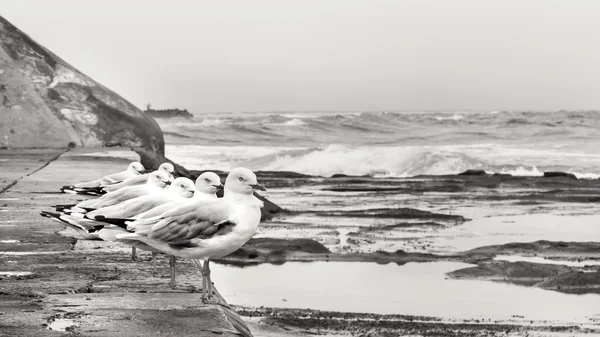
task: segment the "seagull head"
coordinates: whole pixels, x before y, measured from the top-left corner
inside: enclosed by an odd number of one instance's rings
[[[240,167],[232,170],[227,177],[225,185],[225,195],[229,191],[244,194],[253,194],[255,190],[267,191],[265,187],[257,182],[257,178],[255,174],[250,170],[246,168]]]
[[[195,186],[197,191],[204,193],[211,194],[215,194],[218,190],[223,188],[223,184],[221,182],[220,177],[216,173],[210,172],[203,172],[196,180]]]
[[[195,190],[193,181],[187,178],[183,177],[179,177],[174,180],[169,187],[168,191],[173,194],[184,198],[191,198],[194,194]]]
[[[145,173],[145,169],[143,165],[141,163],[137,162],[133,162],[128,166],[127,171],[129,172],[138,175],[144,174]]]
[[[159,166],[158,170],[166,172],[169,176],[171,181],[174,179],[175,179],[175,169],[173,164],[166,162]]]
[[[162,171],[154,171],[149,175],[147,183],[151,185],[163,188],[171,184],[170,179],[169,181],[169,176],[166,172]]]

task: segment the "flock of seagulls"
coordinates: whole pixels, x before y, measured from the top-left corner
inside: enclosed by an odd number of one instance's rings
[[[155,172],[147,173],[139,162],[133,162],[123,171],[94,180],[61,187],[61,192],[100,197],[73,204],[55,206],[55,212],[42,211],[40,215],[50,218],[76,230],[84,240],[116,241],[132,246],[132,258],[136,259],[136,248],[152,252],[153,271],[156,276],[155,255],[160,252],[170,255],[171,286],[175,288],[175,257],[192,259],[202,274],[202,301],[208,303],[213,296],[209,260],[225,256],[238,249],[254,235],[260,222],[262,202],[253,195],[256,190],[266,191],[265,187],[257,182],[256,174],[245,168],[236,168],[231,171],[223,185],[218,175],[212,172],[205,172],[194,181],[184,177],[176,177],[173,164],[163,163]],[[218,190],[225,190],[222,198],[217,197]]]

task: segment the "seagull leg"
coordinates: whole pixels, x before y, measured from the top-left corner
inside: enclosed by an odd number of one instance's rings
[[[202,299],[203,303],[209,303],[209,302],[212,298],[212,283],[210,277],[210,275],[209,260],[205,260],[202,271],[202,280],[203,284],[202,295]]]
[[[132,255],[131,255],[133,260],[137,260],[136,247],[134,246],[132,246]]]
[[[170,285],[174,290],[175,286],[176,269],[175,266],[176,260],[175,256],[171,255],[170,257],[169,266],[170,264],[171,278]]]
[[[203,269],[203,265],[202,262],[199,261],[201,260],[193,259],[192,260],[193,262],[200,272],[202,276]],[[204,277],[201,276],[202,282],[202,289],[206,288],[205,287],[204,281]]]
[[[157,275],[156,264],[156,257],[157,253],[156,252],[152,252],[152,258],[151,256],[152,262],[153,275],[155,278],[158,274]]]

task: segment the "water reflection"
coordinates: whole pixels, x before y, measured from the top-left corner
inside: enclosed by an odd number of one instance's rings
[[[367,312],[383,314],[401,314],[435,316],[451,319],[540,320],[587,323],[590,317],[600,314],[600,295],[578,295],[566,294],[535,288],[485,281],[447,279],[445,273],[472,265],[453,262],[410,263],[400,266],[394,264],[380,265],[372,263],[316,262],[308,263],[289,262],[279,266],[266,264],[242,268],[214,264],[213,279],[223,296],[232,304],[258,306],[314,309],[353,312]]]

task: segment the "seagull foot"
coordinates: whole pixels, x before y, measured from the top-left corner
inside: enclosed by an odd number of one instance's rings
[[[202,301],[205,305],[206,304],[218,305],[219,303],[214,296],[210,295],[206,296],[204,296],[202,297]]]

